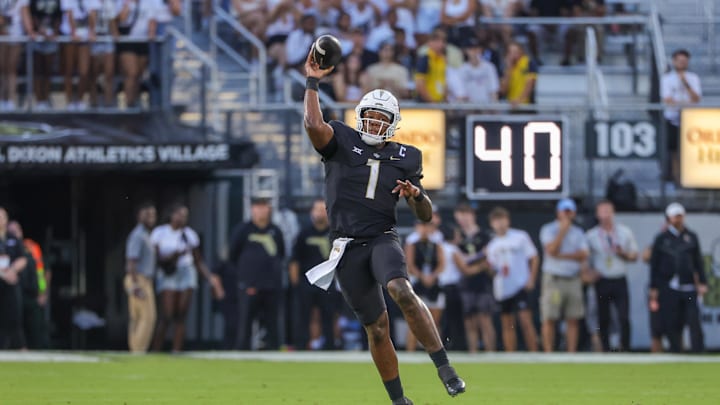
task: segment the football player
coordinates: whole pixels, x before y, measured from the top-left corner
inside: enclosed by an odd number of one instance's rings
[[[384,287],[401,309],[411,331],[428,352],[449,395],[454,396],[465,391],[465,383],[451,366],[430,312],[414,292],[408,280],[406,262],[396,229],[396,206],[400,197],[405,199],[415,216],[423,221],[430,221],[432,214],[432,203],[421,186],[422,170],[421,152],[416,148],[391,141],[401,117],[397,100],[389,91],[377,89],[367,93],[356,107],[357,123],[354,129],[339,121],[324,122],[317,92],[319,80],[331,72],[333,68],[321,69],[312,57],[312,51],[306,60],[305,69],[307,78],[304,102],[304,124],[311,142],[323,159],[325,170],[325,189],[331,239],[352,238],[344,247],[344,252],[335,269],[335,274],[346,300],[364,326],[368,336],[370,352],[393,404],[413,404],[404,394],[398,371],[398,360],[390,337],[388,316],[382,291]]]

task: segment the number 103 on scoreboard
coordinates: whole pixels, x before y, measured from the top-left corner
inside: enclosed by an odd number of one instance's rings
[[[561,197],[566,194],[566,179],[564,141],[565,120],[561,117],[517,116],[477,116],[467,116],[466,149],[466,184],[468,197],[475,199],[550,199]]]

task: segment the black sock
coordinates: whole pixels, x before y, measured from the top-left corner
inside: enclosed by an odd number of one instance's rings
[[[400,378],[399,376],[392,380],[383,382],[386,390],[391,400],[392,401],[403,398],[404,394]]]
[[[446,350],[442,348],[434,353],[430,353],[429,355],[434,364],[435,364],[436,368],[440,368],[441,366],[448,365],[449,363]]]

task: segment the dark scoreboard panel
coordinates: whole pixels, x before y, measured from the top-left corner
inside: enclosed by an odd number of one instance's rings
[[[565,163],[565,122],[562,117],[473,115],[467,117],[466,148],[466,188],[468,197],[472,199],[508,200],[513,199],[554,199],[567,194],[567,167]]]

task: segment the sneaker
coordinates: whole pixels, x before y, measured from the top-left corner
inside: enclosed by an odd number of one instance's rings
[[[413,405],[413,403],[409,398],[405,397],[403,397],[403,398],[395,400],[392,403],[392,405]]]
[[[438,374],[446,389],[448,394],[453,397],[459,394],[464,393],[466,389],[466,385],[464,381],[459,377],[453,367],[449,365],[445,365],[438,368]]]

